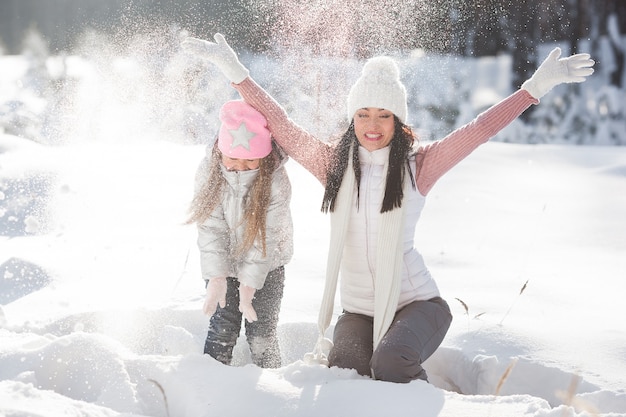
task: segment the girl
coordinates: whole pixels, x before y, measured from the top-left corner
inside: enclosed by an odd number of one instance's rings
[[[406,382],[417,379],[428,380],[422,364],[442,342],[451,322],[451,314],[421,256],[413,246],[416,225],[428,194],[439,178],[483,143],[487,141],[559,83],[583,82],[593,71],[593,62],[587,53],[559,59],[560,49],[556,48],[520,89],[438,142],[414,148],[415,135],[407,123],[406,89],[400,81],[398,68],[390,57],[376,57],[367,62],[360,77],[350,90],[347,103],[348,128],[337,145],[318,140],[291,121],[280,105],[249,77],[249,73],[221,35],[217,34],[215,43],[189,38],[182,42],[183,47],[208,59],[219,67],[246,101],[263,113],[267,118],[274,138],[287,153],[317,177],[325,187],[322,210],[331,213],[331,236],[326,275],[326,285],[318,322],[319,337],[313,358],[333,366],[355,369],[361,374],[387,381]],[[340,294],[343,311],[335,326],[332,343],[324,338],[324,332],[329,327],[339,272],[341,276]],[[331,347],[327,361],[323,347]]]
[[[191,215],[188,223],[197,223],[202,276],[206,284],[206,296],[203,312],[211,317],[204,352],[225,364],[231,364],[233,350],[241,329],[242,315],[245,320],[245,331],[253,363],[261,367],[280,367],[281,361],[277,332],[277,326],[284,283],[284,265],[290,261],[293,250],[292,223],[290,209],[291,186],[284,167],[287,159],[273,143],[264,116],[243,101],[228,101],[220,110],[221,125],[216,142],[207,148],[207,155],[201,163],[196,176],[196,192],[190,208]]]

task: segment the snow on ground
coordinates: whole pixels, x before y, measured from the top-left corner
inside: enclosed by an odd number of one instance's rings
[[[251,366],[244,338],[239,339],[233,366],[225,366],[201,354],[208,320],[201,312],[203,291],[194,228],[183,224],[193,188],[193,174],[205,150],[200,145],[184,145],[159,135],[158,123],[145,125],[145,118],[170,119],[155,106],[164,98],[176,99],[169,89],[150,91],[128,62],[112,60],[109,78],[85,78],[73,101],[58,104],[73,107],[56,126],[58,133],[77,137],[52,147],[0,133],[0,328],[0,415],[25,417],[98,416],[358,416],[416,415],[423,416],[522,416],[545,417],[580,416],[626,417],[626,332],[622,282],[626,268],[626,148],[593,146],[486,144],[445,176],[432,190],[417,231],[417,242],[456,318],[442,346],[426,364],[431,383],[396,384],[370,380],[347,370],[306,365],[301,358],[314,347],[328,240],[328,218],[319,212],[323,188],[293,160],[286,165],[293,184],[292,210],[295,224],[295,255],[288,267],[279,331],[284,366],[272,371]],[[26,71],[16,59],[0,82],[3,101],[15,96],[39,109],[25,87],[9,81]],[[477,93],[462,111],[483,106],[497,98]],[[300,121],[310,106],[306,94],[296,88],[289,93],[301,99]],[[434,121],[421,132],[428,138],[443,127]],[[107,69],[105,64],[96,70],[68,76],[92,76]],[[499,70],[503,80],[496,97],[506,93],[507,77]],[[219,82],[214,87],[218,98],[227,95]],[[426,89],[412,95],[423,100]]]
[[[45,234],[4,237],[0,244],[3,269],[11,259],[20,267],[2,276],[2,294],[14,289],[14,300],[4,303],[0,347],[0,412],[12,416],[93,416],[138,415],[160,416],[261,415],[286,416],[349,415],[496,416],[626,415],[626,340],[621,280],[625,269],[626,148],[487,144],[453,170],[432,191],[418,233],[418,242],[456,317],[449,334],[438,352],[427,362],[432,384],[416,381],[406,385],[372,381],[351,371],[305,365],[300,359],[314,344],[327,241],[327,218],[318,211],[322,187],[293,160],[287,164],[294,188],[292,208],[296,227],[296,254],[287,269],[287,285],[281,313],[280,335],[284,367],[266,371],[250,364],[242,338],[232,368],[201,354],[208,319],[201,314],[202,292],[194,228],[182,225],[191,193],[193,174],[204,148],[154,141],[41,148],[5,135],[0,141],[2,178],[9,176],[11,166],[23,166],[22,177],[44,170],[55,173],[54,196],[49,208],[55,220],[54,229]],[[47,276],[43,285],[23,286],[17,278],[39,265]]]

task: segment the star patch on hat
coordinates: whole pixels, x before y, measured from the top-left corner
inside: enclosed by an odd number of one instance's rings
[[[233,130],[229,129],[228,132],[232,135],[233,140],[230,146],[232,148],[230,149],[240,146],[244,147],[246,150],[250,151],[250,143],[251,139],[257,135],[255,133],[248,130],[246,126],[245,122],[242,122],[237,130]]]
[[[271,152],[271,134],[267,127],[267,121],[263,115],[251,106],[243,101],[235,100],[224,103],[219,115],[221,123],[218,138],[218,147],[223,154],[231,158],[240,159],[258,159],[263,158]]]

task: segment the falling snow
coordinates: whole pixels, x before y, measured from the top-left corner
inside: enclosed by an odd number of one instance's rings
[[[157,31],[124,29],[115,43],[95,31],[86,34],[76,54],[61,56],[0,56],[0,126],[0,294],[0,414],[27,416],[192,416],[237,415],[314,416],[324,415],[521,416],[626,416],[624,311],[620,289],[625,269],[626,148],[606,145],[626,144],[624,91],[609,86],[606,66],[580,87],[562,86],[549,93],[526,121],[518,120],[443,178],[430,195],[416,239],[455,316],[450,334],[426,366],[432,383],[397,384],[372,381],[347,370],[306,365],[301,359],[315,345],[317,313],[321,299],[329,222],[319,211],[322,188],[293,160],[286,165],[294,188],[293,203],[296,254],[288,267],[279,331],[284,367],[268,371],[251,365],[243,338],[236,349],[234,367],[225,366],[201,354],[208,319],[201,314],[202,290],[194,228],[182,225],[192,193],[195,169],[217,129],[217,112],[223,102],[238,96],[218,70],[181,52],[178,44],[185,31],[176,27]],[[416,29],[392,23],[401,16],[436,16],[428,2],[411,2],[411,9],[390,9],[376,2],[367,13],[353,13],[354,1],[282,3],[284,12],[274,23],[274,48],[266,54],[241,51],[241,58],[259,83],[267,87],[298,123],[325,139],[345,130],[345,96],[363,64],[357,36],[376,38],[384,28],[386,42],[418,35]],[[511,92],[511,56],[463,58],[418,50],[394,52],[409,94],[409,120],[424,141],[436,140]],[[543,56],[555,45],[546,43],[536,53]],[[592,50],[598,62],[609,57]],[[338,18],[346,25],[331,25]]]

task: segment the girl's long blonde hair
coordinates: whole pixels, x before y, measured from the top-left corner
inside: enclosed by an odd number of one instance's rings
[[[244,215],[241,222],[245,224],[244,238],[236,252],[235,256],[240,256],[251,248],[257,237],[262,245],[263,256],[266,256],[266,225],[267,213],[271,197],[272,177],[280,162],[280,155],[274,143],[272,143],[272,152],[260,160],[258,173],[245,197]],[[190,216],[186,223],[190,224],[195,223],[200,224],[207,220],[218,205],[222,200],[222,191],[226,181],[221,170],[221,153],[218,148],[217,141],[211,152],[210,169],[208,179],[197,191],[189,207]]]

